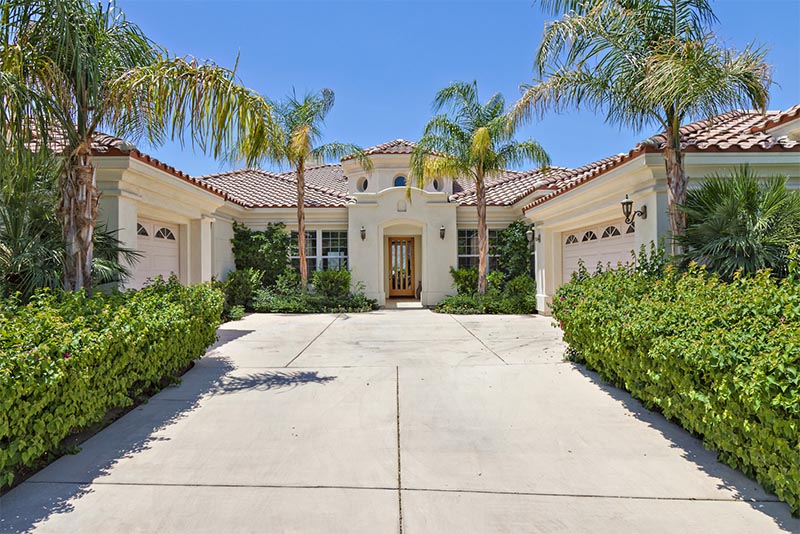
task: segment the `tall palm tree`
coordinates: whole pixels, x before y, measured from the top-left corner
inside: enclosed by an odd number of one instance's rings
[[[272,159],[284,164],[288,164],[295,170],[297,183],[297,218],[298,222],[297,243],[300,262],[299,268],[302,286],[306,288],[308,280],[308,271],[306,261],[305,216],[305,173],[307,162],[320,163],[330,159],[338,159],[348,155],[354,155],[364,168],[368,170],[372,168],[371,160],[366,156],[361,148],[353,144],[335,142],[317,145],[322,135],[322,126],[327,115],[334,105],[334,92],[327,88],[315,93],[306,93],[299,97],[294,93],[276,106],[278,121],[281,127],[281,141],[274,151],[264,153],[265,159]]]
[[[514,141],[515,125],[507,120],[504,97],[497,92],[481,105],[478,95],[477,81],[472,82],[454,82],[437,93],[433,104],[435,116],[428,122],[411,158],[411,178],[420,189],[424,184],[437,178],[468,178],[474,181],[477,201],[479,262],[478,271],[478,294],[485,294],[487,289],[488,239],[486,220],[486,179],[495,176],[511,167],[530,162],[544,166],[549,165],[549,157],[543,148],[534,140]]]
[[[145,136],[155,144],[169,137],[184,140],[184,130],[190,131],[191,144],[216,156],[233,154],[248,160],[267,143],[272,143],[272,106],[256,93],[239,85],[234,71],[190,58],[171,56],[145,36],[137,25],[128,22],[112,0],[104,7],[87,0],[6,0],[0,9],[2,27],[0,47],[0,126],[3,141],[9,140],[16,148],[57,144],[63,147],[64,166],[59,185],[60,197],[58,208],[66,250],[64,287],[70,291],[92,286],[93,234],[95,230],[99,197],[92,158],[92,140],[99,130],[134,139]]]
[[[678,238],[685,251],[682,258],[686,261],[694,261],[707,267],[727,279],[731,279],[738,270],[750,275],[761,269],[770,268],[778,276],[785,275],[790,245],[800,243],[800,192],[787,190],[787,177],[778,176],[767,179],[759,178],[752,168],[743,165],[726,175],[715,174],[707,178],[699,188],[688,192],[686,204],[679,207],[687,216],[688,225],[685,235]]]
[[[523,94],[511,113],[515,122],[528,120],[534,112],[584,105],[605,112],[607,121],[639,130],[651,124],[661,125],[668,140],[663,151],[667,178],[669,214],[672,234],[678,236],[684,232],[686,222],[684,213],[677,207],[685,202],[688,178],[685,171],[680,129],[686,118],[700,116],[711,117],[734,108],[754,108],[766,110],[772,73],[765,62],[766,50],[750,45],[741,51],[726,49],[718,43],[708,27],[717,20],[707,0],[541,0],[542,5],[555,14],[565,13],[561,19],[547,23],[535,60],[538,79],[521,87]]]

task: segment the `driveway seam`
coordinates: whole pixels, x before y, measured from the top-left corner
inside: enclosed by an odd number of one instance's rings
[[[448,314],[451,318],[465,330],[491,353],[506,365],[509,364],[492,349],[481,339],[462,323],[452,314]]]
[[[399,366],[396,366],[396,425],[397,447],[397,488],[398,500],[399,522],[399,533],[403,534],[403,518],[402,495],[401,447],[400,424],[400,405],[399,382]]]
[[[159,487],[173,487],[246,488],[293,489],[334,489],[390,491],[395,492],[399,489],[394,486],[359,486],[337,485],[304,485],[300,484],[296,485],[288,484],[241,484],[219,483],[215,484],[193,483],[177,483],[123,482],[87,481],[80,482],[70,481],[27,480],[21,484],[36,484],[85,485],[128,486],[133,486],[142,487],[146,486]]]
[[[333,323],[341,317],[341,314],[337,314],[330,323],[305,346],[291,361],[287,363],[284,367],[287,368],[303,354],[317,339],[322,336]]]

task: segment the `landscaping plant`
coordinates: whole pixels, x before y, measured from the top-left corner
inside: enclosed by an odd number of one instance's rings
[[[800,513],[800,271],[797,248],[793,249],[786,279],[777,279],[765,270],[748,277],[737,272],[730,282],[693,264],[686,273],[663,265],[660,253],[630,265],[591,275],[584,270],[557,291],[552,306],[553,316],[560,322],[572,358],[599,372],[601,377],[620,387],[696,435],[726,463],[745,472],[790,505],[794,514]]]
[[[34,467],[58,454],[59,444],[71,434],[98,424],[111,409],[130,406],[140,394],[152,391],[202,356],[215,339],[223,302],[221,293],[209,285],[183,286],[173,277],[168,282],[158,279],[142,290],[106,295],[99,293],[89,296],[83,291],[72,293],[56,290],[38,291],[26,305],[12,298],[0,301],[0,487],[10,484],[21,470]]]

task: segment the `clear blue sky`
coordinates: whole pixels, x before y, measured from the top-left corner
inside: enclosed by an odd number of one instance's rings
[[[352,142],[367,147],[397,138],[417,140],[431,114],[431,101],[436,91],[454,80],[477,80],[482,100],[500,91],[509,103],[518,97],[518,84],[531,80],[533,56],[546,18],[534,0],[390,1],[232,1],[118,0],[130,20],[140,25],[148,36],[174,53],[215,60],[219,64],[231,67],[239,53],[239,77],[248,86],[271,98],[279,98],[296,88],[298,92],[328,87],[335,91],[336,103],[326,122],[326,140]],[[753,41],[770,47],[769,59],[777,85],[773,87],[770,108],[785,109],[800,102],[800,0],[717,0],[712,4],[720,21],[715,31],[728,45],[740,48]],[[551,115],[521,131],[520,138],[532,136],[545,146],[555,165],[573,167],[632,148],[635,143],[654,132],[628,132],[604,123],[603,117],[585,111]],[[194,176],[225,170],[218,162],[173,143],[155,148],[140,143],[140,149]]]

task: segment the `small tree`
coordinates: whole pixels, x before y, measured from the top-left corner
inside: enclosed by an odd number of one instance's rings
[[[433,117],[426,126],[422,137],[415,148],[411,158],[411,177],[420,188],[433,179],[444,177],[453,178],[469,178],[475,185],[477,203],[479,259],[478,274],[478,294],[485,294],[487,289],[488,239],[486,220],[486,180],[516,165],[532,162],[542,165],[549,165],[549,157],[541,146],[533,140],[518,142],[514,140],[515,125],[507,120],[504,98],[498,92],[482,105],[478,98],[477,82],[471,82],[455,82],[438,92],[434,101],[434,112],[446,111]]]

